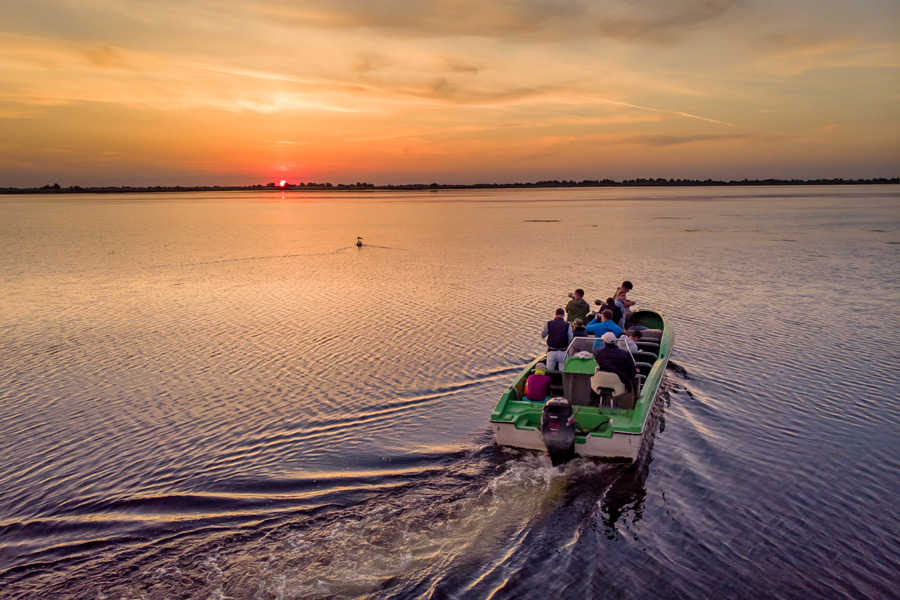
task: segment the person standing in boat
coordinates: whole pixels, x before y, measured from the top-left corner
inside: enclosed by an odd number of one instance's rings
[[[609,309],[602,310],[599,320],[596,318],[586,326],[586,332],[596,337],[593,347],[593,351],[600,349],[603,345],[601,338],[605,333],[610,332],[614,334],[615,338],[622,334],[622,329],[612,320],[613,316],[613,311]]]
[[[571,323],[580,318],[584,320],[590,312],[590,305],[583,299],[584,295],[584,290],[579,288],[568,295],[571,299],[566,305],[566,321]]]
[[[550,370],[562,370],[566,359],[566,349],[573,338],[573,334],[571,326],[564,318],[565,312],[563,308],[556,309],[555,318],[545,324],[542,333],[542,338],[547,338],[547,368]]]
[[[631,307],[636,304],[636,301],[629,300],[627,297],[627,293],[633,289],[633,284],[627,280],[622,283],[616,291],[613,297],[617,305],[621,308],[622,316],[620,326],[624,329],[631,317]]]

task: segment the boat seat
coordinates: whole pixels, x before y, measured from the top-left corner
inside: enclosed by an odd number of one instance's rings
[[[563,395],[563,371],[555,370],[546,370],[546,374],[551,377],[551,383],[549,392],[551,397]]]
[[[658,343],[662,337],[662,330],[656,329],[644,329],[639,331],[641,331],[642,341],[654,341]]]
[[[620,379],[617,374],[605,371],[596,371],[591,380],[591,387],[595,392],[599,393],[598,389],[601,388],[611,389],[615,395],[617,395],[625,392],[625,386]]]
[[[633,409],[635,404],[635,396],[632,392],[628,392],[617,374],[604,371],[597,371],[591,379],[591,385],[592,397],[595,398],[598,406],[605,404],[616,408]]]
[[[646,352],[658,353],[660,347],[659,343],[651,341],[645,341],[641,340],[636,342],[639,349]]]
[[[644,362],[640,362],[636,361],[636,367],[639,373],[645,376],[649,374],[652,367],[651,363]]]
[[[652,365],[657,359],[657,355],[653,353],[642,351],[634,352],[633,351],[632,356],[636,362],[646,362]]]

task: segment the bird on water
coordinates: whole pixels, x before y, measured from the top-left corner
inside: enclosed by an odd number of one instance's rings
[[[357,239],[356,245],[357,247],[361,247],[363,245],[362,240],[362,238],[358,236]]]

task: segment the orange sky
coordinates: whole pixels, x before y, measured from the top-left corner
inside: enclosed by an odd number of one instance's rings
[[[392,183],[460,183],[642,177],[705,178],[900,177],[900,4],[895,0],[439,0],[332,0],[328,2],[223,0],[5,0],[0,6],[0,186],[256,184],[275,180]]]

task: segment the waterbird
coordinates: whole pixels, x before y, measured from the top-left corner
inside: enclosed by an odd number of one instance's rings
[[[363,245],[362,240],[362,238],[358,236],[357,239],[356,245],[357,247],[361,247]]]

